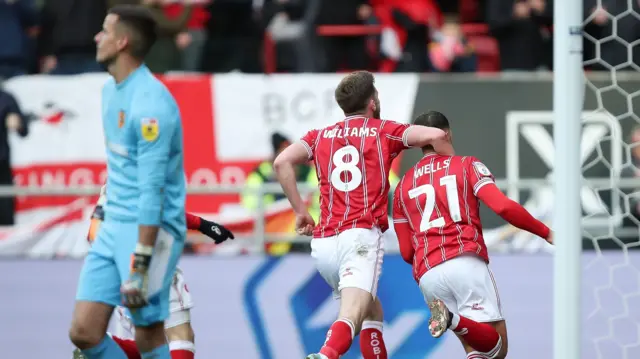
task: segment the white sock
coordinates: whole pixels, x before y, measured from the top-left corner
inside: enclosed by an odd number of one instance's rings
[[[375,321],[365,320],[362,325],[362,330],[371,328],[372,329],[376,329],[380,331],[381,333],[383,330],[383,323],[379,321]]]
[[[449,328],[451,330],[455,330],[458,326],[460,321],[460,317],[459,315],[455,313],[451,313],[451,324]]]
[[[180,350],[189,351],[195,353],[195,345],[193,342],[181,340],[176,340],[178,341],[170,341],[169,343],[169,347],[170,351]]]
[[[472,352],[467,355],[467,359],[492,359],[496,357],[500,352],[502,344],[502,342],[501,337],[500,337],[495,347],[490,351],[486,353],[482,353],[477,351]]]

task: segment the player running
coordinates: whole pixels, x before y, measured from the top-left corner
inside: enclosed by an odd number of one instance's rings
[[[494,358],[505,358],[508,349],[507,330],[495,281],[488,266],[489,258],[482,234],[482,227],[479,215],[479,200],[512,225],[537,235],[552,243],[552,236],[548,227],[530,215],[522,206],[506,197],[495,185],[493,176],[486,166],[477,159],[469,156],[446,156],[437,154],[432,146],[424,146],[423,150],[424,156],[414,167],[405,174],[396,188],[393,206],[393,219],[402,257],[408,263],[413,265],[413,274],[431,310],[430,329],[432,335],[437,338],[448,329],[452,330],[462,342],[469,359]],[[451,142],[451,132],[448,119],[439,112],[431,111],[416,118],[415,124],[439,128],[447,132],[447,139]]]
[[[194,332],[191,323],[191,314],[190,309],[194,306],[191,294],[188,289],[181,270],[178,268],[174,276],[170,294],[170,313],[165,323],[165,331],[172,359],[193,359],[195,354]],[[130,339],[135,337],[135,331],[133,324],[124,307],[118,306],[116,310],[119,326],[111,337],[122,349],[129,359],[140,359],[140,355],[134,339]],[[223,226],[186,212],[187,229],[197,230],[214,240],[217,245],[229,239],[234,239],[234,235]],[[106,201],[106,186],[103,186],[98,201],[91,217],[91,224],[87,238],[90,243],[94,241],[97,232],[105,216],[103,207]],[[77,348],[74,352],[74,359],[84,359],[85,357]]]
[[[333,290],[335,298],[340,298],[339,316],[328,331],[325,343],[318,354],[309,354],[308,359],[336,359],[348,351],[356,334],[360,333],[360,347],[365,359],[386,359],[387,355],[382,338],[383,313],[380,302],[375,298],[384,252],[382,234],[388,227],[387,209],[389,185],[388,178],[392,160],[402,151],[413,146],[421,147],[431,144],[442,154],[453,154],[453,148],[445,139],[444,131],[423,126],[413,126],[380,119],[380,104],[372,73],[361,71],[348,74],[335,89],[335,98],[345,115],[346,119],[323,129],[311,130],[299,141],[286,148],[275,160],[274,166],[278,179],[296,214],[296,227],[299,234],[314,236],[311,247],[318,271]],[[297,189],[294,165],[314,161],[319,182],[321,215],[316,227]]]
[[[156,24],[148,10],[141,6],[117,6],[109,10],[103,24],[102,31],[96,35],[97,49],[96,60],[105,65],[112,78],[105,84],[102,94],[102,113],[106,147],[108,188],[105,209],[107,215],[86,258],[80,275],[70,334],[70,339],[88,359],[126,359],[125,353],[106,332],[114,307],[123,304],[130,309],[130,316],[135,327],[136,343],[142,358],[171,359],[164,330],[164,321],[169,315],[170,289],[186,235],[185,210],[186,185],[184,175],[181,119],[177,104],[168,90],[142,62],[156,40]]]

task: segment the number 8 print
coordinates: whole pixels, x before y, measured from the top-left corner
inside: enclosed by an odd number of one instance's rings
[[[333,156],[332,161],[335,167],[332,172],[330,178],[331,184],[338,190],[345,192],[349,192],[354,190],[359,187],[362,181],[362,172],[357,166],[360,161],[360,157],[356,148],[352,145],[348,145],[336,151]],[[344,171],[350,175],[350,179],[346,182],[342,180],[341,175]],[[345,161],[345,157],[348,157],[348,161]]]

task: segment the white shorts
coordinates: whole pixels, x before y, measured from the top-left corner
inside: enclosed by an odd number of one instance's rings
[[[492,273],[487,264],[481,259],[473,255],[464,255],[444,262],[428,271],[420,278],[419,286],[427,302],[437,298],[443,301],[447,308],[452,312],[478,322],[492,322],[504,320],[498,290]]]
[[[182,271],[177,267],[176,270],[170,292],[170,314],[165,323],[165,329],[171,328],[186,323],[190,322],[190,309],[194,307],[191,294],[188,289]],[[120,306],[115,309],[116,317],[117,327],[113,334],[122,338],[134,338],[135,333],[135,329],[131,320],[128,316],[125,308]]]
[[[335,299],[340,297],[340,291],[344,288],[359,288],[368,292],[375,298],[383,260],[384,250],[384,243],[380,229],[375,227],[371,229],[354,228],[344,231],[336,236],[313,239],[311,243],[311,256],[315,259],[317,270],[333,290]]]

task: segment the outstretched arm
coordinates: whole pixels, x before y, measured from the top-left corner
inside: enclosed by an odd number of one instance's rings
[[[431,145],[438,154],[453,156],[455,153],[452,144],[447,140],[445,131],[437,128],[418,125],[413,125],[408,130],[406,137],[406,142],[409,147],[423,147]]]
[[[187,212],[186,217],[187,228],[190,230],[196,230],[200,232],[210,238],[214,240],[216,244],[222,243],[228,239],[233,239],[235,238],[233,233],[223,226],[219,224],[205,219]]]
[[[478,190],[476,196],[493,211],[505,220],[514,226],[534,234],[552,243],[551,232],[549,228],[543,223],[535,218],[523,207],[518,203],[510,199],[500,191],[494,183],[487,183]]]

